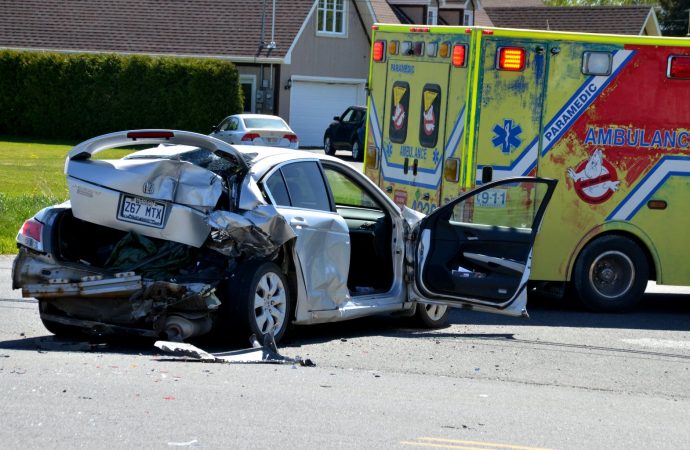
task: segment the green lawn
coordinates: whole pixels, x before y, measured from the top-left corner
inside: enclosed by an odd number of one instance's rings
[[[65,156],[75,143],[48,141],[30,141],[25,139],[0,137],[0,254],[16,253],[15,237],[18,230],[26,219],[32,216],[43,207],[63,201],[68,198],[64,169]],[[130,150],[110,150],[97,157],[119,158]]]

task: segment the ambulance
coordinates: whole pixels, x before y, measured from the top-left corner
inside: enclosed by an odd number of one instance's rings
[[[375,24],[373,30],[364,172],[397,203],[428,214],[471,187],[506,177],[534,175],[559,181],[535,244],[530,281],[534,287],[562,295],[570,286],[585,306],[596,311],[623,311],[639,302],[649,279],[663,285],[690,286],[690,39],[590,34],[472,27],[420,26]],[[500,216],[506,204],[506,190],[487,191],[473,206],[473,213]],[[530,203],[533,193],[524,192],[524,214],[531,214]]]

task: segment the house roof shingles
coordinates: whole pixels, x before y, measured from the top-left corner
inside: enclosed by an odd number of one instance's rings
[[[561,31],[634,35],[639,35],[651,10],[651,6],[584,7],[489,8],[485,8],[486,12],[496,27],[533,29]]]
[[[72,51],[87,51],[212,56],[252,57],[256,55],[261,39],[261,1],[185,0],[0,0],[0,48],[12,48]],[[284,57],[295,38],[314,3],[314,0],[291,0],[287,2],[276,2],[275,40],[277,47],[271,52],[270,57]],[[271,3],[267,1],[264,42],[271,41]],[[266,49],[260,56],[266,56]]]

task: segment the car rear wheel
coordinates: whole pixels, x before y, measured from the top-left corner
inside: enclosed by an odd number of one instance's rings
[[[331,140],[330,136],[325,136],[324,139],[324,150],[325,154],[330,155],[335,155],[336,151],[336,150],[331,141]]]
[[[448,326],[448,320],[449,308],[444,305],[427,304],[417,303],[415,317],[418,323],[425,328],[442,328]]]
[[[223,297],[221,311],[223,321],[227,326],[227,330],[222,330],[223,334],[229,334],[243,341],[254,333],[260,341],[262,336],[272,331],[277,342],[283,337],[289,325],[291,306],[288,283],[285,276],[277,265],[271,262],[259,261],[247,262],[228,279],[227,291]]]
[[[631,308],[640,301],[645,290],[649,276],[649,269],[647,259],[643,251],[635,242],[628,238],[620,236],[604,236],[588,244],[579,256],[574,269],[574,286],[577,294],[582,304],[591,310],[601,312],[620,312]]]
[[[356,161],[362,161],[363,157],[363,154],[361,145],[358,139],[357,139],[353,142],[352,147],[352,158]]]

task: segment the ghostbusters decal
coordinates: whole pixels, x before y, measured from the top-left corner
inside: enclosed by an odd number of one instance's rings
[[[593,204],[599,204],[608,200],[619,187],[620,181],[618,181],[617,173],[615,169],[604,157],[603,150],[598,147],[592,154],[588,160],[584,160],[576,168],[568,168],[567,174],[574,183],[574,188],[579,198],[588,203]]]
[[[436,146],[438,138],[438,119],[440,115],[441,95],[441,89],[439,85],[433,84],[426,84],[422,92],[422,106],[419,139],[421,145],[428,148],[432,148]]]
[[[407,135],[407,128],[409,113],[410,88],[408,82],[396,81],[393,85],[392,89],[391,104],[391,117],[389,129],[389,136],[391,141],[395,143],[404,143]]]

